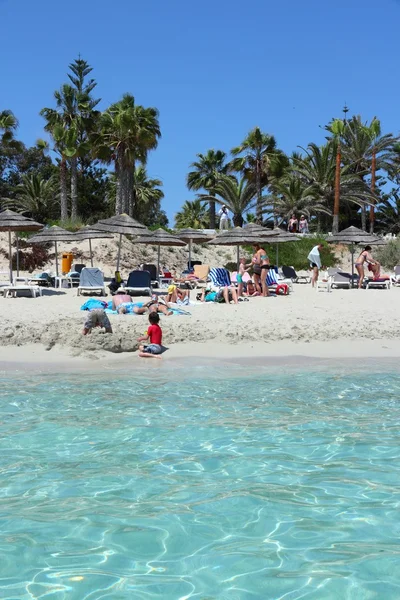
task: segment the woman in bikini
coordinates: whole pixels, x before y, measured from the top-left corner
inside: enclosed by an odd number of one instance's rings
[[[368,245],[364,249],[360,254],[356,261],[355,266],[359,276],[358,288],[361,289],[363,284],[365,274],[364,271],[364,266],[365,262],[368,266],[368,269],[372,272],[375,278],[379,278],[380,272],[380,263],[374,259],[370,253],[372,247]]]
[[[258,267],[258,288],[261,280],[261,286],[262,296],[266,297],[270,295],[268,287],[266,281],[267,272],[270,268],[270,262],[267,254],[265,250],[258,244],[254,244],[255,253],[253,259],[253,270],[256,275],[255,267]],[[256,287],[257,287],[256,276],[254,278]]]

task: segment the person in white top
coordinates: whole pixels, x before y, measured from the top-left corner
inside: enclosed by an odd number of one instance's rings
[[[319,244],[314,246],[309,254],[307,258],[313,271],[311,284],[313,288],[318,280],[319,271],[321,268],[321,262],[320,251],[323,247],[323,244]]]
[[[222,205],[222,206],[218,213],[219,217],[219,230],[228,229],[229,218],[229,214],[227,209],[225,205]]]

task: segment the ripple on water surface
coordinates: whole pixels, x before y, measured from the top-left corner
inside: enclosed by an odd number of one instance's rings
[[[151,371],[151,379],[78,374],[74,376],[34,375],[21,381],[3,377],[0,398],[0,599],[50,598],[56,600],[139,599],[274,599],[297,600],[400,598],[400,522],[398,518],[400,462],[400,375],[392,372],[349,374],[315,371],[278,372],[260,369],[249,378],[247,369],[225,366],[222,378],[205,369],[192,370],[186,377]]]

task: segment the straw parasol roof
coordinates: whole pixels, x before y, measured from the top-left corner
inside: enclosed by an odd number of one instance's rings
[[[243,230],[249,231],[253,233],[258,235],[263,236],[265,242],[266,241],[267,242],[266,238],[272,237],[277,235],[275,231],[276,230],[271,230],[264,227],[255,223],[249,223],[243,226]]]
[[[9,235],[9,261],[10,283],[13,283],[12,254],[11,232],[28,231],[36,231],[42,228],[42,224],[36,222],[32,219],[10,210],[5,210],[0,213],[0,231],[8,231]],[[18,253],[17,255],[17,271],[18,269]]]
[[[260,243],[262,244],[273,240],[273,236],[266,235],[258,229],[261,226],[257,226],[257,229],[236,227],[233,229],[225,230],[207,243],[210,245],[216,245],[237,246],[237,263],[239,266],[239,246],[249,244],[256,244]]]
[[[72,242],[77,240],[82,239],[77,233],[73,233],[66,230],[58,226],[51,226],[43,229],[34,236],[29,239],[30,243],[55,243],[56,271],[56,275],[58,278],[58,253],[57,242]]]
[[[327,237],[327,241],[330,243],[358,244],[368,244],[379,241],[381,239],[378,236],[368,233],[360,229],[353,226],[351,226],[337,233]]]
[[[91,265],[93,268],[93,255],[91,241],[93,239],[108,239],[113,238],[113,235],[104,231],[97,230],[92,227],[87,225],[76,232],[77,236],[79,235],[79,239],[85,240],[89,240],[89,244]]]
[[[78,240],[80,239],[77,233],[73,233],[66,230],[56,225],[46,228],[44,228],[35,235],[29,239],[29,242],[34,243],[40,243],[65,242]]]
[[[188,228],[176,230],[175,234],[177,238],[186,241],[193,241],[199,243],[204,243],[209,241],[213,237],[200,229]]]
[[[5,210],[0,213],[0,231],[12,231],[16,232],[21,231],[35,231],[39,230],[43,228],[43,224],[38,223],[32,219],[10,210]]]
[[[301,239],[296,234],[288,232],[283,230],[278,227],[275,227],[272,231],[275,237],[271,241],[271,243],[282,243],[299,241]]]
[[[144,244],[152,244],[158,246],[157,261],[157,276],[159,276],[160,270],[160,250],[161,246],[185,246],[186,242],[173,235],[166,231],[161,228],[154,231],[150,231],[148,236],[142,236],[137,239],[137,243]]]
[[[100,220],[95,224],[93,225],[93,229],[104,231],[111,233],[116,233],[122,235],[141,235],[150,233],[148,229],[130,216],[126,214],[120,214],[104,220]]]
[[[111,233],[115,233],[119,234],[119,243],[117,261],[116,270],[119,271],[121,249],[122,239],[122,235],[130,235],[134,236],[149,235],[150,231],[143,225],[128,215],[126,213],[114,216],[108,219],[98,221],[93,227],[94,229]]]
[[[145,243],[163,246],[185,246],[186,242],[181,240],[179,237],[173,235],[161,228],[154,231],[150,231],[148,235],[144,235],[140,237],[137,241],[139,243]]]
[[[175,232],[176,237],[189,243],[189,267],[191,264],[192,242],[196,242],[200,244],[207,242],[211,240],[213,236],[205,232],[204,230],[191,228],[187,228],[181,229]]]

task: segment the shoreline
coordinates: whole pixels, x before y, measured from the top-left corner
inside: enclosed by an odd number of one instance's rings
[[[42,344],[29,344],[21,346],[0,347],[0,372],[5,373],[29,371],[60,373],[70,373],[82,371],[105,372],[125,371],[132,367],[131,375],[148,368],[171,369],[194,367],[242,366],[251,368],[256,367],[273,367],[286,366],[290,368],[333,367],[361,370],[377,367],[390,367],[396,370],[400,368],[400,340],[395,339],[357,340],[345,340],[294,342],[286,340],[278,342],[252,342],[236,344],[216,343],[200,343],[174,344],[164,353],[162,361],[138,358],[137,352],[127,352],[115,353],[102,351],[88,352],[84,355],[72,355],[70,348],[56,345],[50,351]]]

